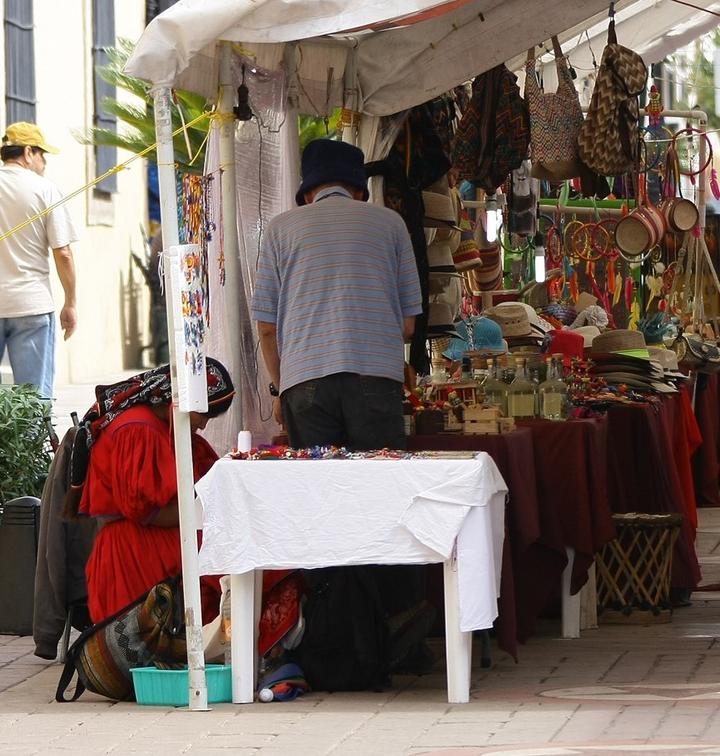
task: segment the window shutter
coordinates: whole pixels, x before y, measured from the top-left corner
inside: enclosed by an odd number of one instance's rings
[[[6,124],[22,121],[36,122],[33,16],[33,3],[26,0],[5,0],[4,20],[5,42],[6,112]]]
[[[151,20],[177,2],[177,0],[146,0],[146,24],[149,24]]]
[[[116,45],[115,33],[114,0],[93,0],[93,45],[92,50],[94,77],[94,114],[93,123],[94,127],[117,131],[117,121],[115,116],[106,113],[101,105],[106,97],[115,98],[117,89],[103,80],[97,72],[97,67],[105,65],[109,62],[105,49]],[[101,175],[117,164],[117,149],[113,146],[103,146],[97,145],[95,151],[96,176]],[[95,190],[104,193],[112,193],[117,191],[117,174],[113,174],[96,185]]]

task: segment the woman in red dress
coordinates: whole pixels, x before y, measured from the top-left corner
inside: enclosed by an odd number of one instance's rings
[[[162,366],[111,386],[97,386],[97,402],[82,421],[90,440],[89,464],[78,512],[98,518],[99,531],[86,567],[89,612],[92,621],[96,623],[124,608],[159,582],[182,572],[175,460],[171,418],[171,388],[169,366]],[[235,391],[229,375],[221,363],[209,357],[206,361],[208,393],[208,413],[190,413],[194,477],[196,481],[209,470],[217,457],[211,445],[195,432],[205,427],[209,419],[227,411]],[[207,622],[217,615],[220,595],[218,577],[201,577],[203,621]]]

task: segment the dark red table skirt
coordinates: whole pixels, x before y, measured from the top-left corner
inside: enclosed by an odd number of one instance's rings
[[[718,375],[695,374],[695,414],[702,439],[702,443],[693,457],[693,470],[697,507],[720,507],[720,379]]]
[[[606,460],[605,421],[584,420],[564,423],[545,421],[529,421],[513,433],[498,435],[476,435],[446,434],[410,437],[409,450],[468,450],[485,451],[493,458],[508,486],[507,535],[505,543],[497,633],[500,647],[514,655],[514,641],[523,642],[532,635],[538,615],[558,593],[563,571],[567,563],[566,546],[574,547],[576,553],[571,590],[576,593],[587,580],[587,571],[597,550],[616,534],[607,503],[605,480]]]

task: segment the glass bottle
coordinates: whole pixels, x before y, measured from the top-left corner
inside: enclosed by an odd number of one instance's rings
[[[535,415],[535,409],[536,393],[534,384],[527,377],[525,360],[522,358],[516,358],[516,365],[515,376],[508,389],[507,402],[508,400],[508,415],[515,418],[533,418]]]
[[[566,418],[567,398],[567,387],[561,377],[560,368],[561,364],[555,356],[547,359],[548,369],[548,378],[539,386],[540,406],[540,413],[542,418],[553,420],[562,420]]]
[[[483,384],[483,389],[486,403],[498,407],[501,411],[503,416],[507,416],[507,412],[508,408],[507,403],[508,387],[500,377],[500,366],[491,357],[487,361],[488,374],[486,379]]]

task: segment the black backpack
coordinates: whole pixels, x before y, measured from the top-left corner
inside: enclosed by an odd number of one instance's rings
[[[306,571],[306,578],[309,585],[314,587],[303,609],[306,626],[302,642],[292,653],[292,658],[302,669],[312,689],[331,691],[378,690],[389,685],[389,650],[388,627],[375,577],[370,567],[352,566]]]

